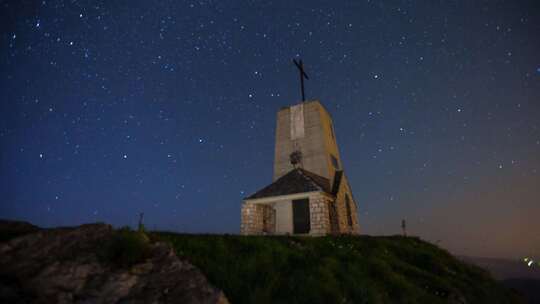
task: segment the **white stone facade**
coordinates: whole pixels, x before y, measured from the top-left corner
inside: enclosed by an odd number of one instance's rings
[[[294,234],[293,225],[292,202],[297,199],[309,198],[310,225],[309,236],[320,236],[332,234],[355,234],[359,233],[356,209],[352,210],[353,226],[347,225],[347,216],[343,204],[336,204],[336,198],[324,192],[309,192],[283,196],[271,197],[260,199],[245,200],[242,205],[241,216],[241,235],[283,235]]]

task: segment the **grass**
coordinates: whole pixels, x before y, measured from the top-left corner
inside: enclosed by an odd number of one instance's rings
[[[151,241],[168,241],[175,249],[178,255],[197,265],[214,285],[223,290],[232,303],[397,303],[401,304],[416,303],[523,303],[518,296],[503,287],[481,268],[461,262],[444,250],[417,238],[396,236],[384,237],[355,236],[321,237],[195,235],[158,232],[147,233],[143,230],[135,231],[125,228],[116,230],[110,240],[97,249],[103,261],[122,267],[129,267],[148,258]],[[24,234],[10,231],[0,231],[0,243]]]
[[[152,239],[164,240],[171,243],[179,256],[188,260],[200,268],[214,285],[222,289],[232,303],[434,303],[460,303],[462,299],[469,303],[521,303],[514,294],[500,285],[482,269],[459,261],[446,251],[417,238],[396,236],[386,237],[352,236],[331,237],[241,236],[217,235],[192,235],[157,232],[151,234]]]

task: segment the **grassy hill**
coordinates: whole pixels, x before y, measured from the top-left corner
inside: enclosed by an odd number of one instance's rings
[[[152,234],[152,238],[171,242],[179,256],[187,259],[200,268],[210,281],[223,290],[232,303],[451,303],[523,303],[517,295],[503,287],[481,268],[461,262],[446,251],[417,238],[396,236],[388,237],[350,236],[313,238],[309,237],[263,236],[191,235],[157,232]]]
[[[326,237],[250,236],[212,235],[193,235],[162,232],[150,232],[150,241],[165,241],[172,245],[179,256],[198,266],[210,281],[224,292],[231,303],[428,303],[524,303],[521,297],[504,287],[481,268],[462,262],[444,250],[417,238],[396,236],[388,237],[352,236]],[[120,238],[114,247],[122,262],[128,262],[135,258],[139,261],[148,241],[142,242],[133,237],[139,233],[120,229],[117,233]],[[0,221],[0,243],[41,229],[28,224],[9,221]],[[95,248],[98,252],[104,248]]]

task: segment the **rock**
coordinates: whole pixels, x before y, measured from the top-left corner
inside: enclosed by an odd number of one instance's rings
[[[35,232],[39,230],[39,227],[33,225],[27,222],[20,221],[4,220],[0,219],[0,242],[6,241],[15,237]]]
[[[64,228],[38,231],[0,244],[0,302],[5,303],[215,303],[224,304],[228,302],[222,291],[209,284],[203,274],[189,262],[178,259],[171,247],[164,243],[149,244],[149,252],[147,258],[132,265],[120,266],[104,258],[104,249],[113,240],[116,233],[111,226],[103,224],[91,224],[72,228]]]

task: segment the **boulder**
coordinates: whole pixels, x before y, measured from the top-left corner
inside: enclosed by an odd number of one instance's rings
[[[107,258],[107,245],[115,241],[116,231],[108,224],[89,224],[73,228],[64,228],[44,230],[22,236],[0,244],[0,303],[221,303],[229,303],[222,291],[212,286],[198,269],[187,261],[178,259],[170,245],[163,243],[148,243],[148,252],[144,259],[128,265],[120,265]]]

